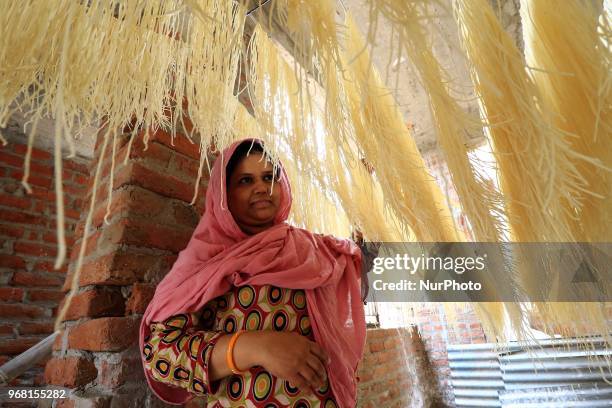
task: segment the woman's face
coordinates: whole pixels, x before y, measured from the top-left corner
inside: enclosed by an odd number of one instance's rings
[[[262,152],[252,152],[238,163],[230,177],[228,191],[228,206],[237,224],[245,233],[252,235],[262,231],[272,226],[280,204],[280,189],[276,185],[272,190],[273,169],[271,164],[262,159]]]

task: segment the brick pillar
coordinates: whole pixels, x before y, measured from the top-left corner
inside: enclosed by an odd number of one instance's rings
[[[62,401],[59,406],[121,407],[126,406],[165,406],[149,390],[142,371],[138,347],[138,330],[141,317],[154,292],[155,286],[169,270],[176,259],[179,251],[185,247],[203,211],[208,175],[205,169],[196,206],[188,204],[192,199],[199,161],[198,146],[190,143],[183,135],[177,135],[173,147],[169,133],[159,131],[151,135],[146,151],[140,134],[135,140],[127,163],[123,164],[128,145],[128,135],[119,136],[117,146],[111,212],[107,223],[103,222],[107,204],[112,148],[112,142],[108,145],[97,195],[96,206],[77,292],[65,317],[64,330],[55,343],[53,357],[46,366],[45,376],[48,383],[72,389],[81,389],[69,400]],[[79,222],[64,291],[68,292],[75,266],[87,213],[85,209]],[[98,140],[89,183],[89,191],[85,203],[89,203],[96,163],[101,151],[102,142]]]

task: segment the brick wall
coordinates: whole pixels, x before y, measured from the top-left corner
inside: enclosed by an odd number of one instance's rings
[[[165,406],[149,390],[144,378],[137,341],[140,318],[152,296],[156,285],[168,271],[176,259],[178,252],[185,247],[203,211],[207,179],[202,180],[196,206],[188,204],[192,199],[199,161],[198,147],[181,136],[172,142],[169,134],[159,131],[151,135],[147,149],[138,136],[125,163],[128,152],[128,135],[122,135],[117,140],[116,166],[113,176],[113,190],[109,217],[105,220],[111,176],[111,145],[103,155],[100,135],[94,154],[95,163],[101,155],[103,162],[92,225],[87,234],[88,238],[82,272],[78,280],[78,288],[65,316],[62,333],[55,343],[53,356],[46,366],[45,375],[47,383],[70,389],[81,389],[70,399],[58,406],[70,407],[81,404],[97,406]],[[69,290],[84,229],[86,212],[84,210],[76,228],[76,240],[63,290]],[[93,169],[84,201],[89,204],[93,179]]]
[[[367,342],[364,357],[360,364],[358,374],[360,380],[358,391],[358,407],[362,408],[389,407],[397,408],[402,407],[443,407],[440,395],[437,380],[418,330],[416,325],[404,328],[394,329],[370,329],[367,333]]]
[[[447,345],[452,344],[471,344],[487,342],[483,328],[472,305],[468,303],[457,303],[452,305],[453,309],[453,314],[448,314],[443,303],[433,303],[414,304],[413,307],[415,324],[418,328],[422,338],[427,355],[432,365],[443,402],[447,407],[454,407],[454,396],[450,379],[451,372],[448,360]]]
[[[34,147],[32,154],[29,181],[33,194],[27,194],[21,184],[24,158],[27,148],[22,142],[26,137],[10,127],[7,135],[10,141],[8,145],[0,148],[0,365],[29,348],[52,332],[58,303],[63,297],[61,286],[65,280],[66,267],[56,271],[53,267],[56,251],[55,198],[52,154]],[[75,225],[81,214],[82,200],[88,173],[88,159],[64,159],[64,175],[63,179],[65,207],[66,237],[68,249],[73,245]],[[42,383],[43,362],[13,381],[12,385],[38,385]]]

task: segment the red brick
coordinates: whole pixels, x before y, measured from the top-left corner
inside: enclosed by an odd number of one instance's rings
[[[6,236],[14,238],[20,238],[23,236],[24,232],[24,228],[19,226],[11,226],[2,224],[1,226],[0,224],[0,236]]]
[[[65,194],[74,195],[79,196],[86,193],[86,186],[78,185],[77,187],[76,185],[64,184],[63,189]]]
[[[172,149],[158,143],[149,142],[146,150],[142,138],[137,136],[131,147],[130,152],[129,159],[145,159],[153,162],[158,166],[164,168],[169,166],[173,153]],[[123,161],[126,157],[129,145],[125,144],[117,154],[117,158]],[[110,162],[103,172],[102,176],[106,177],[110,170]]]
[[[16,196],[11,194],[4,194],[0,193],[0,205],[18,208],[26,210],[30,208],[32,204],[32,200],[27,198],[21,197]]]
[[[0,316],[6,318],[35,318],[44,317],[47,315],[46,311],[47,309],[42,307],[33,305],[19,303],[17,304],[7,303],[5,304],[0,304]]]
[[[189,140],[184,134],[177,133],[173,141],[171,134],[162,130],[159,130],[151,135],[149,139],[149,143],[153,142],[157,142],[185,155],[193,158],[199,160],[200,154],[198,144],[192,143]],[[140,135],[136,136],[140,138]]]
[[[72,160],[66,160],[63,162],[64,168],[74,171],[75,171],[84,175],[89,175],[89,169],[87,164],[81,162],[77,162]]]
[[[76,221],[80,220],[81,216],[83,213],[83,212],[79,210],[79,211],[68,208],[64,208],[64,212],[66,217],[69,219]],[[55,214],[55,212],[52,213]]]
[[[1,287],[0,290],[0,301],[10,302],[12,301],[19,302],[23,300],[23,294],[24,292],[22,288]]]
[[[29,301],[34,302],[52,302],[57,303],[64,298],[64,294],[60,289],[54,290],[49,290],[29,289],[28,292],[28,297]]]
[[[0,342],[0,354],[9,355],[14,355],[19,354],[27,350],[39,342],[44,338],[42,337],[21,337],[17,339],[3,339]]]
[[[64,278],[56,275],[48,274],[35,273],[22,271],[19,271],[14,274],[12,281],[12,284],[16,285],[27,286],[60,286],[63,282]]]
[[[50,384],[72,388],[82,386],[91,382],[97,377],[98,372],[93,362],[83,357],[67,357],[63,358],[52,358],[47,364],[45,370],[45,375],[46,381]]]
[[[28,184],[34,185],[48,189],[52,187],[53,183],[51,178],[44,177],[37,175],[30,174],[27,180]],[[23,177],[24,173],[21,171],[11,171],[11,177],[16,180],[21,181]]]
[[[187,180],[191,180],[196,181],[199,168],[199,159],[197,160],[175,153],[172,158],[171,165],[171,170],[184,175]],[[206,172],[206,164],[204,164],[203,171]]]
[[[22,242],[18,242],[14,244],[14,249],[16,253],[31,255],[42,257],[55,257],[57,253],[57,248],[52,246],[43,245],[39,244]]]
[[[381,341],[370,341],[369,344],[369,350],[374,353],[374,352],[378,352],[384,350],[384,343]]]
[[[13,255],[1,254],[0,255],[0,266],[5,267],[16,269],[21,268],[25,268],[25,262],[21,257]]]
[[[42,200],[46,203],[55,203],[55,192],[52,190],[45,189],[38,187],[34,187],[31,196],[37,199]]]
[[[131,284],[138,281],[142,281],[146,273],[159,268],[160,261],[159,256],[144,254],[138,254],[120,250],[114,253],[101,257],[90,263],[83,265],[79,282],[80,286],[96,284],[109,285],[124,285]]]
[[[5,336],[9,335],[13,336],[15,333],[14,329],[16,325],[12,324],[0,324],[0,336]],[[1,362],[0,360],[0,367],[3,363],[2,360]]]
[[[18,330],[20,335],[48,334],[53,333],[54,326],[53,322],[21,322]]]
[[[110,211],[112,217],[151,219],[155,219],[156,224],[161,224],[171,226],[184,226],[192,230],[197,225],[199,218],[193,207],[177,200],[169,199],[158,194],[136,186],[129,186],[129,187],[116,191],[113,195]],[[102,224],[106,211],[106,205],[99,207],[94,213],[92,224],[96,227]]]
[[[164,174],[160,171],[151,170],[139,163],[134,162],[123,168],[116,176],[115,181],[117,188],[126,185],[136,185],[165,196],[179,199],[186,202],[191,202],[194,192],[194,188],[193,183],[189,183],[175,177]]]
[[[145,311],[155,292],[155,285],[147,284],[143,284],[135,283],[132,287],[132,291],[131,295],[126,304],[126,314],[141,314]]]
[[[46,165],[34,162],[30,162],[30,174],[37,174],[46,177],[53,177],[54,175],[54,169],[51,165]]]
[[[60,269],[56,270],[54,268],[54,262],[44,261],[37,261],[33,267],[33,271],[41,271],[59,273],[65,273],[67,269],[67,265],[63,265]]]
[[[18,211],[4,210],[0,208],[0,221],[4,221],[12,223],[26,224],[37,225],[44,225],[45,221],[44,217],[39,216]]]
[[[107,317],[87,321],[71,329],[69,333],[68,342],[69,348],[91,351],[120,351],[136,343],[138,338],[139,319],[130,317]]]
[[[31,156],[32,160],[41,161],[47,161],[53,158],[52,154],[46,151],[33,147],[31,152]],[[20,156],[25,156],[27,149],[27,145],[23,144],[15,144],[13,149],[15,153],[16,153]]]
[[[24,159],[16,155],[10,154],[3,151],[0,151],[0,162],[4,163],[6,165],[13,166],[11,167],[21,168],[23,165]]]
[[[103,233],[99,244],[101,248],[109,244],[124,244],[154,248],[171,251],[177,253],[184,249],[194,230],[186,228],[180,229],[159,225],[153,220],[137,220],[131,219],[123,219],[106,228]]]
[[[82,317],[123,316],[125,308],[124,299],[119,290],[101,289],[90,290],[74,295],[70,301],[64,320],[75,320]],[[60,306],[61,309],[64,303],[68,298],[65,299]]]

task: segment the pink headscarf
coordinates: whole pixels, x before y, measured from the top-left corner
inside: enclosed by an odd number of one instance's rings
[[[233,144],[222,153],[213,166],[206,196],[206,210],[187,246],[181,253],[170,271],[159,284],[141,322],[139,344],[142,351],[145,337],[150,334],[149,325],[153,322],[162,321],[175,314],[195,312],[211,300],[227,292],[234,286],[271,284],[280,287],[305,290],[309,315],[316,342],[328,352],[331,362],[327,367],[332,391],[340,407],[354,407],[356,403],[356,369],[364,348],[366,331],[360,284],[361,252],[352,241],[312,233],[286,223],[292,200],[288,178],[282,166],[280,181],[273,187],[281,189],[280,207],[271,228],[251,236],[245,234],[238,226],[228,208],[225,187],[225,172],[228,161],[242,140]],[[183,389],[152,380],[145,369],[148,384],[160,399],[171,404],[184,404],[194,395]],[[260,143],[258,139],[246,139]]]

